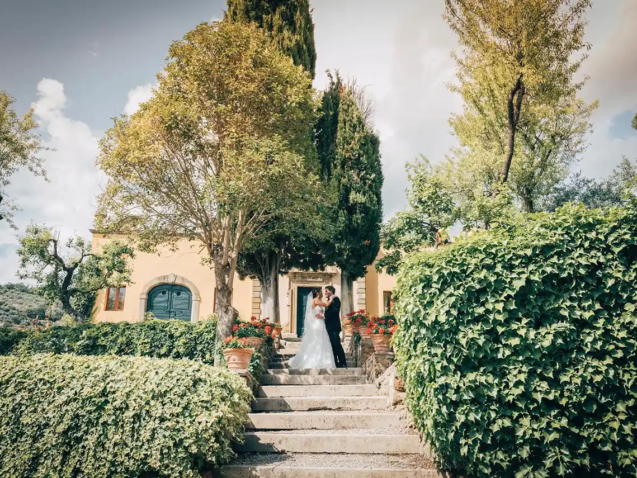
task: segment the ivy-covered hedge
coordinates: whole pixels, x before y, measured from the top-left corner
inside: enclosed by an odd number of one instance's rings
[[[216,336],[216,321],[212,320],[193,323],[174,320],[168,321],[153,320],[139,323],[102,323],[55,327],[42,331],[32,331],[15,341],[12,347],[4,351],[22,354],[49,353],[61,354],[68,353],[80,355],[128,355],[178,359],[185,358],[199,361],[210,364],[214,363]]]
[[[397,313],[400,324],[394,343],[407,389],[407,400],[416,422],[439,455],[443,466],[477,477],[616,476],[637,475],[637,242],[637,213],[632,205],[624,209],[591,210],[569,205],[553,214],[539,214],[477,235],[437,251],[412,256],[400,270],[397,289]]]
[[[228,371],[193,361],[156,359],[139,357],[83,357],[67,355],[0,356],[0,476],[8,478],[41,477],[76,478],[113,477],[142,478],[159,477],[182,478],[199,478],[199,472],[216,464],[225,463],[233,456],[231,442],[242,438],[252,395],[239,376]]]

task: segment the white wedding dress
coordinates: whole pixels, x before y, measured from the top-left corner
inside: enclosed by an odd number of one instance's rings
[[[326,328],[324,319],[319,319],[315,316],[323,313],[323,307],[319,306],[312,308],[313,300],[311,293],[307,300],[305,316],[305,327],[301,345],[299,351],[289,362],[290,369],[332,369],[336,368],[333,351]]]

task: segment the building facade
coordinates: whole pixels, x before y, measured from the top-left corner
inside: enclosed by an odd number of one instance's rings
[[[207,318],[215,310],[215,282],[214,271],[202,262],[206,253],[194,244],[185,240],[174,250],[167,248],[160,249],[157,255],[138,252],[132,261],[133,271],[130,284],[118,289],[103,290],[98,294],[94,319],[99,322],[142,321],[148,312],[160,319],[174,319],[196,321]],[[280,277],[279,286],[280,320],[284,333],[302,335],[305,301],[311,289],[333,285],[340,296],[340,271],[332,266],[321,272],[295,271]],[[354,301],[357,309],[365,309],[375,317],[391,310],[392,290],[395,284],[395,278],[384,273],[378,274],[371,265],[366,275],[354,283]],[[258,281],[250,279],[241,280],[237,277],[234,282],[232,304],[238,310],[240,318],[261,317],[261,288]],[[92,246],[94,251],[99,251],[107,241],[112,240],[114,236],[105,237],[94,232]]]

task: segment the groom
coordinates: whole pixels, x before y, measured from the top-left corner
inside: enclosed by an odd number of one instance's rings
[[[341,344],[340,336],[341,328],[340,310],[341,306],[340,299],[335,294],[335,288],[332,286],[326,286],[325,291],[325,296],[331,303],[326,309],[324,314],[325,318],[325,324],[330,340],[337,368],[347,368],[345,353]]]

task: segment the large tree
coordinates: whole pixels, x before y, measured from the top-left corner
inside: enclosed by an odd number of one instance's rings
[[[557,187],[538,204],[540,210],[552,212],[569,202],[580,202],[590,208],[595,208],[613,206],[621,206],[625,204],[627,196],[634,194],[637,183],[637,164],[624,157],[621,162],[613,171],[609,177],[601,179],[586,178],[579,172],[574,174]]]
[[[336,264],[341,269],[341,286],[342,310],[345,314],[354,309],[353,292],[353,281],[366,275],[366,267],[374,262],[380,247],[380,229],[382,218],[382,195],[383,175],[380,154],[380,142],[372,127],[369,115],[364,115],[367,103],[361,101],[364,97],[360,90],[356,91],[356,85],[344,85],[337,74],[335,78],[330,75],[330,82],[323,98],[323,117],[319,123],[317,142],[323,173],[327,180],[334,201],[333,228],[332,238],[323,245],[323,253],[328,263]]]
[[[309,0],[227,0],[228,8],[225,15],[226,19],[237,22],[247,23],[254,22],[261,28],[272,33],[274,40],[284,53],[293,59],[294,63],[303,66],[313,80],[315,76],[316,52],[314,37],[314,25],[312,19]]]
[[[229,336],[236,313],[231,302],[239,255],[246,244],[269,232],[265,226],[276,216],[297,217],[300,222],[311,209],[317,178],[305,159],[314,148],[310,132],[314,124],[315,105],[309,77],[279,50],[268,35],[256,26],[223,21],[199,26],[171,46],[168,61],[154,96],[131,118],[118,119],[103,141],[98,164],[110,177],[107,189],[101,199],[102,220],[98,227],[135,234],[144,250],[152,250],[160,244],[174,244],[185,239],[206,250],[206,261],[215,272],[219,340]]]
[[[16,206],[6,200],[5,188],[9,185],[11,176],[21,168],[27,168],[36,175],[44,176],[43,161],[39,154],[43,149],[39,135],[35,132],[37,125],[33,118],[32,109],[20,118],[16,113],[12,106],[15,100],[4,91],[0,91],[0,220],[11,218],[11,211],[15,210]]]
[[[460,148],[454,152],[460,163],[465,161],[481,162],[493,177],[489,193],[494,198],[508,186],[526,211],[532,211],[535,200],[566,177],[569,167],[585,146],[585,137],[590,129],[589,116],[597,104],[586,104],[576,96],[585,82],[574,79],[590,46],[584,41],[585,13],[591,5],[591,0],[446,0],[446,20],[458,36],[463,51],[454,55],[458,66],[458,84],[451,89],[460,93],[464,101],[464,113],[452,117],[451,124],[460,142]],[[465,175],[466,171],[459,170],[458,175]]]
[[[279,289],[279,275],[287,273],[291,268],[314,269],[322,267],[323,263],[318,245],[327,232],[326,223],[321,219],[325,218],[323,201],[326,196],[321,189],[316,189],[317,207],[311,207],[305,217],[307,223],[299,222],[299,216],[281,215],[274,216],[265,226],[263,234],[257,239],[246,243],[238,263],[238,270],[241,275],[256,279],[260,282],[262,293],[261,311],[264,316],[280,322]],[[228,9],[226,19],[240,23],[255,23],[270,34],[283,53],[291,57],[295,64],[301,66],[314,77],[316,57],[314,38],[314,29],[308,0],[228,0]],[[316,153],[306,157],[308,162],[316,163]]]
[[[636,113],[632,121],[632,126],[636,131],[637,129],[637,115]]]
[[[127,245],[117,241],[107,244],[102,251],[94,252],[91,248],[91,243],[79,236],[70,238],[64,243],[60,242],[60,234],[45,226],[31,225],[19,239],[20,246],[17,252],[20,259],[20,269],[17,275],[22,279],[27,279],[35,282],[39,293],[44,296],[50,306],[60,301],[64,311],[78,321],[90,319],[97,292],[106,288],[123,286],[130,282],[132,270],[127,259],[134,257],[133,250]]]

